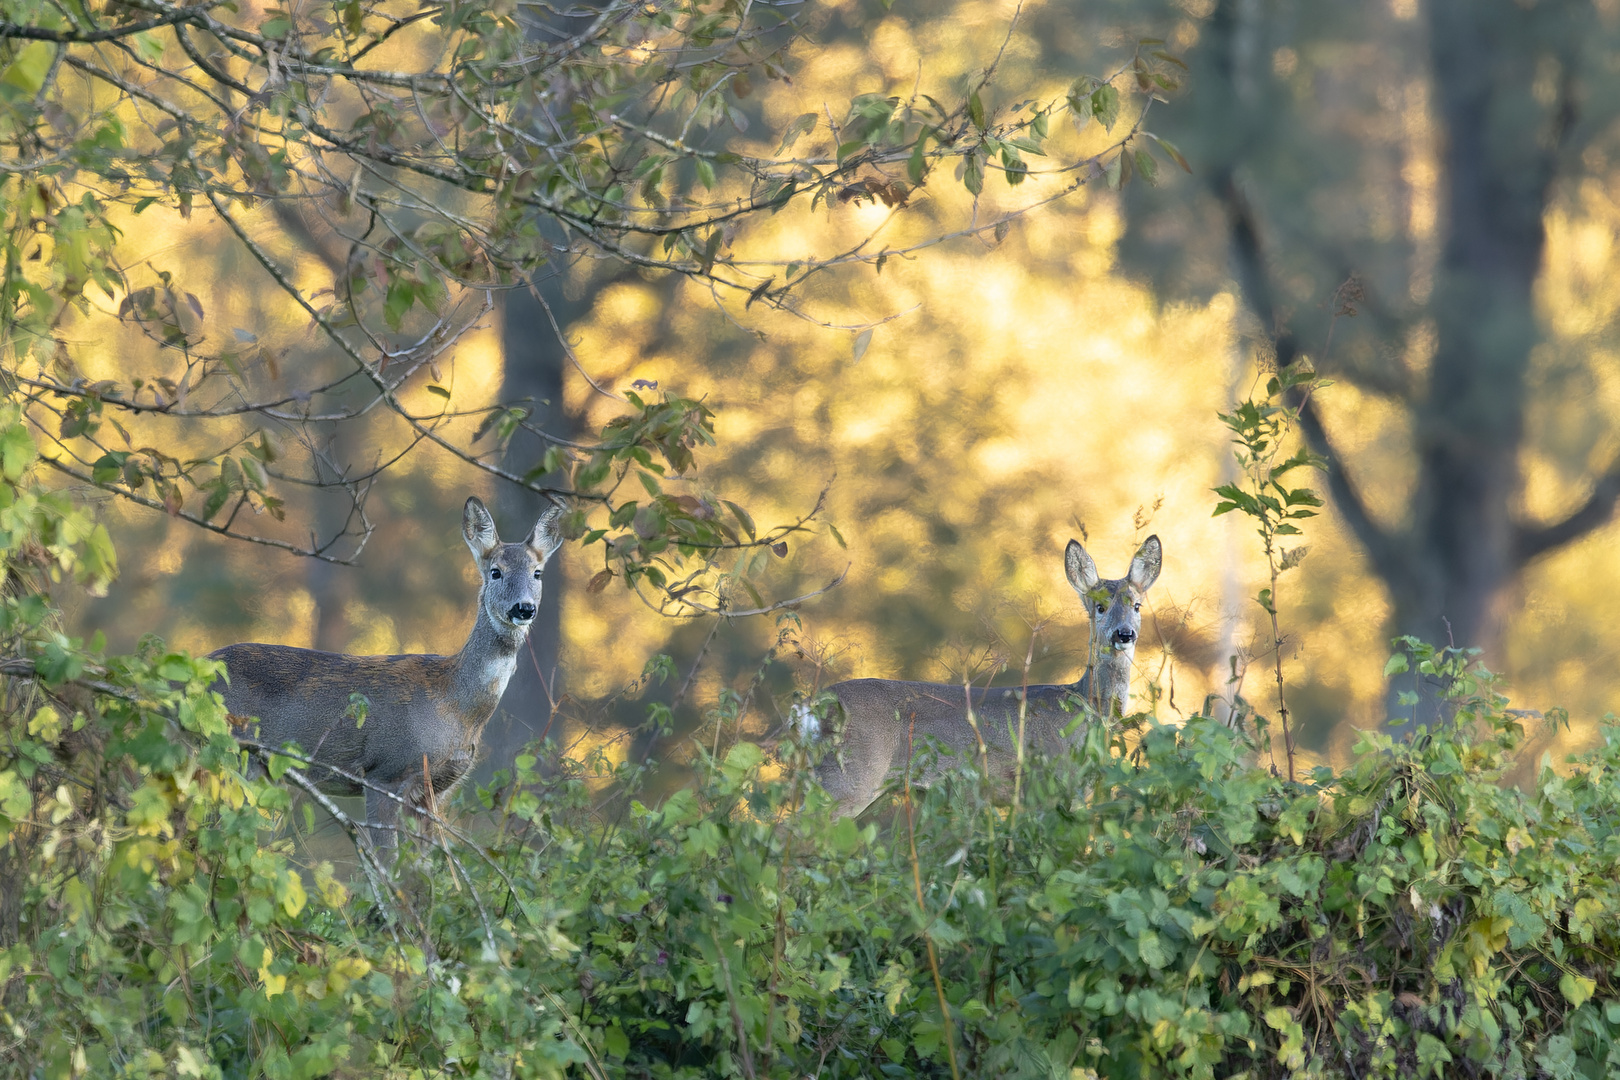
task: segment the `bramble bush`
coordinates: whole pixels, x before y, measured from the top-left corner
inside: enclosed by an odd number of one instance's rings
[[[148,641],[128,657],[62,635],[50,589],[101,586],[116,566],[109,541],[88,510],[33,480],[31,437],[14,409],[0,418],[0,536],[7,579],[0,603],[5,689],[0,774],[0,1072],[23,1077],[702,1077],[1010,1076],[1025,1077],[1620,1077],[1620,725],[1605,725],[1601,746],[1556,772],[1544,761],[1531,792],[1504,784],[1527,735],[1493,678],[1466,653],[1403,639],[1389,668],[1442,686],[1444,709],[1406,741],[1367,731],[1342,774],[1321,767],[1296,783],[1261,765],[1259,742],[1210,718],[1091,733],[1072,756],[1030,764],[1017,806],[999,805],[970,760],[929,791],[900,786],[892,814],[839,822],[787,742],[782,773],[750,742],[702,758],[697,782],[654,808],[636,800],[636,771],[594,759],[538,769],[548,745],[463,799],[462,811],[406,840],[387,877],[304,858],[298,837],[317,825],[294,759],[279,756],[255,776],[208,687],[215,666]]]

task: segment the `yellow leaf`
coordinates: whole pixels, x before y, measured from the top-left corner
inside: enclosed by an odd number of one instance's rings
[[[340,909],[347,905],[349,898],[349,892],[344,884],[335,879],[333,863],[323,861],[315,867],[315,884],[323,902],[329,908]]]
[[[1253,988],[1273,984],[1276,978],[1268,971],[1257,971],[1241,976],[1239,984],[1239,992],[1241,993]]]
[[[307,897],[301,878],[296,871],[288,870],[285,877],[285,886],[281,893],[280,900],[283,908],[289,916],[296,917],[305,905]]]
[[[370,974],[371,966],[364,958],[351,957],[341,959],[333,964],[327,978],[327,985],[334,993],[341,993],[354,981]]]
[[[283,975],[277,975],[270,972],[269,967],[274,958],[272,951],[267,947],[263,949],[261,966],[257,973],[260,978],[268,998],[285,992],[287,977]]]
[[[28,722],[28,734],[42,739],[46,742],[54,742],[60,737],[62,726],[60,714],[52,707],[47,705],[39,709]]]
[[[1595,992],[1596,986],[1595,980],[1585,977],[1566,973],[1560,979],[1559,986],[1562,993],[1574,1008],[1578,1008],[1591,998]]]

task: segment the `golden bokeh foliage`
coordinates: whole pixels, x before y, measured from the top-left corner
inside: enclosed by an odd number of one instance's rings
[[[1231,656],[1256,657],[1240,688],[1264,712],[1273,706],[1255,597],[1264,567],[1252,530],[1235,515],[1214,519],[1212,487],[1230,478],[1230,449],[1215,415],[1254,390],[1265,358],[1233,289],[1199,301],[1166,302],[1118,262],[1131,197],[1096,177],[1080,191],[999,229],[819,277],[799,289],[795,315],[709,292],[700,282],[633,277],[598,286],[582,275],[590,310],[568,330],[580,365],[611,392],[646,379],[715,408],[719,443],[689,480],[692,493],[718,492],[749,507],[761,525],[800,519],[825,492],[825,511],[778,556],[752,550],[770,601],[817,589],[844,573],[843,584],[798,606],[793,640],[752,697],[746,732],[770,731],[789,695],[816,680],[857,675],[959,680],[966,659],[991,651],[1009,663],[1001,681],[1016,682],[1035,626],[1034,679],[1077,679],[1084,656],[1085,616],[1062,574],[1063,543],[1082,536],[1104,575],[1118,575],[1148,532],[1163,539],[1166,569],[1150,595],[1135,693],[1168,721],[1197,711],[1208,694],[1230,693]],[[357,569],[329,569],[213,539],[140,511],[112,510],[126,572],[109,597],[78,612],[81,623],[154,631],[197,651],[240,637],[375,652],[455,649],[463,638],[475,587],[456,529],[455,508],[467,493],[494,494],[471,470],[425,452],[404,459],[378,506],[379,536]],[[1582,497],[1568,456],[1576,444],[1602,457],[1614,439],[1569,438],[1564,412],[1577,394],[1619,405],[1614,350],[1600,347],[1572,386],[1569,357],[1611,327],[1620,308],[1620,212],[1608,186],[1592,183],[1552,214],[1539,302],[1544,325],[1525,461],[1527,509],[1551,517]],[[1306,526],[1307,559],[1284,577],[1280,597],[1291,702],[1303,726],[1303,761],[1333,760],[1384,715],[1390,598],[1331,509]],[[1063,21],[1037,4],[1028,27],[1003,40],[1012,4],[962,1],[943,19],[896,8],[798,58],[793,80],[754,88],[766,133],[858,93],[905,95],[950,86],[995,60],[1040,87],[1043,30]],[[1620,566],[1611,525],[1531,566],[1508,613],[1504,665],[1520,705],[1570,708],[1572,747],[1612,705],[1620,638]],[[562,673],[573,696],[586,703],[634,681],[653,653],[672,652],[684,679],[713,625],[672,623],[615,582],[590,593],[602,549],[564,549]],[[896,206],[865,191],[812,208],[797,203],[736,239],[736,255],[763,259],[853,249],[875,233],[891,249],[992,220],[1015,193],[992,171],[980,199],[940,182]],[[1344,451],[1380,480],[1367,493],[1374,509],[1397,505],[1414,438],[1389,403],[1344,384],[1321,391],[1320,406]],[[691,679],[688,708],[746,686],[782,627],[767,616],[723,626]],[[200,298],[210,317],[297,345],[301,325],[288,313],[256,307],[261,290],[241,267],[217,265],[214,292]],[[502,375],[491,329],[467,338],[451,359],[459,405],[494,398]],[[120,225],[149,252],[184,244],[206,261],[209,239],[154,213]],[[582,431],[596,431],[624,408],[570,371],[564,403]],[[1072,182],[1034,158],[1014,202]],[[87,347],[86,367],[120,365],[119,339]],[[1123,36],[1074,43],[1077,67],[1090,64]],[[1193,198],[1195,183],[1160,162],[1163,190]],[[1051,70],[1045,91],[1059,94],[1075,72]],[[832,150],[824,123],[800,147]],[[618,738],[618,713],[587,741]],[[1394,228],[1431,228],[1416,215]]]
[[[1122,271],[1117,254],[1130,198],[1097,184],[1016,224],[1000,244],[970,241],[878,266],[812,293],[805,312],[836,327],[881,322],[865,343],[853,332],[763,315],[738,302],[717,313],[701,288],[622,283],[603,292],[579,333],[579,352],[609,384],[656,379],[713,403],[726,456],[703,479],[790,520],[828,487],[828,518],[851,545],[847,553],[825,532],[795,547],[786,560],[784,593],[817,586],[850,565],[844,586],[804,606],[804,635],[834,655],[830,675],[960,679],[964,657],[988,646],[1012,663],[1001,681],[1016,682],[1031,624],[1041,623],[1035,678],[1074,679],[1083,661],[1085,615],[1062,577],[1062,544],[1083,529],[1104,573],[1120,573],[1146,531],[1164,538],[1166,571],[1151,595],[1153,629],[1138,656],[1138,700],[1156,683],[1165,720],[1197,710],[1207,693],[1230,692],[1231,657],[1266,653],[1253,594],[1265,583],[1257,539],[1240,519],[1209,517],[1231,457],[1215,413],[1254,390],[1257,333],[1229,291],[1202,303],[1165,303]],[[1335,759],[1385,713],[1390,597],[1331,508],[1306,529],[1309,557],[1282,580],[1284,654],[1308,759]],[[1613,703],[1620,594],[1612,525],[1531,565],[1507,614],[1503,667],[1522,707],[1570,709],[1571,733],[1544,732],[1549,748],[1582,746]],[[1526,511],[1552,520],[1585,498],[1581,479],[1614,452],[1614,439],[1568,437],[1557,420],[1572,391],[1554,372],[1614,322],[1616,208],[1595,182],[1552,215],[1540,303],[1547,343],[1539,352],[1526,458]],[[1000,40],[987,32],[1008,6],[957,4],[949,21],[889,13],[863,43],[830,48],[791,85],[770,88],[767,113],[789,118],[840,90],[907,94],[925,56],[927,73],[986,64]],[[646,654],[667,647],[690,654],[701,634],[676,635],[624,595],[574,593],[564,621],[566,667],[580,692],[594,695],[633,677]],[[937,192],[896,212],[874,200],[779,217],[767,235],[778,249],[853,244],[880,222],[892,247],[994,208],[1007,187],[994,179],[976,208],[961,191]],[[1373,479],[1366,494],[1375,511],[1392,512],[1413,484],[1412,433],[1389,402],[1344,382],[1323,391],[1318,402],[1344,453]],[[1412,191],[1411,211],[1388,227],[1433,236],[1435,135],[1421,95],[1406,94],[1388,136],[1407,166],[1377,179]],[[1585,393],[1613,400],[1614,357],[1599,344]],[[1241,689],[1261,710],[1275,707],[1267,675],[1257,663]],[[576,384],[570,407],[598,419],[613,406]],[[1029,63],[1038,48],[1015,37],[1001,63]],[[1195,198],[1194,184],[1174,173],[1160,177],[1173,197]],[[1553,464],[1561,445],[1591,447],[1591,460]],[[1320,297],[1320,336],[1306,351],[1322,349],[1330,323],[1329,296]],[[570,582],[583,586],[595,567],[570,562]],[[712,695],[730,672],[698,670]],[[759,728],[780,721],[780,702],[755,717]],[[799,660],[799,688],[809,685],[815,665]],[[773,638],[763,625],[750,638],[759,651]],[[1396,345],[1421,354],[1422,339]]]

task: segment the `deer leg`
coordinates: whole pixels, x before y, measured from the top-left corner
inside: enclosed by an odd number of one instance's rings
[[[380,851],[390,850],[396,845],[399,803],[384,790],[368,786],[365,791],[366,820],[375,826],[369,830],[373,846]],[[406,789],[412,780],[408,780],[401,784],[392,785],[393,794],[407,796]]]

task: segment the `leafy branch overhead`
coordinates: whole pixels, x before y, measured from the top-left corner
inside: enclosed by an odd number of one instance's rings
[[[653,565],[657,555],[782,542],[703,493],[663,491],[711,438],[707,410],[681,398],[633,402],[596,445],[573,444],[531,424],[532,402],[467,402],[454,383],[459,345],[493,314],[496,294],[590,259],[697,279],[717,297],[817,321],[798,289],[812,275],[882,262],[955,237],[1005,232],[1009,221],[1096,180],[1153,179],[1152,149],[1185,166],[1179,152],[1142,127],[1152,103],[1177,88],[1181,61],[1144,40],[1109,74],[1080,76],[1068,94],[1041,102],[999,84],[997,62],[952,95],[856,96],[842,115],[807,113],[761,138],[760,86],[791,77],[818,13],[798,5],[601,0],[558,12],[528,4],[341,1],[281,9],[224,2],[52,5],[0,0],[0,201],[4,206],[0,322],[7,379],[24,397],[47,464],[68,476],[222,534],[337,561],[352,561],[371,533],[365,503],[372,484],[405,455],[429,446],[509,483],[579,501],[575,531],[612,542],[614,573],[672,588],[682,572]],[[872,200],[901,215],[944,167],[978,200],[992,171],[1021,195],[990,213],[894,247],[871,236],[829,254],[762,255],[748,248],[750,226],[793,205],[809,209]],[[130,237],[152,227],[205,236],[308,333],[300,337],[205,306],[210,268],[136,256]],[[321,536],[300,527],[300,499],[322,491],[346,499],[349,511]],[[550,441],[543,458],[515,470],[500,455],[520,427]],[[363,464],[333,446],[334,432],[361,424],[378,453]],[[126,343],[116,374],[88,361],[87,342],[110,332]],[[648,495],[632,509],[611,494],[634,471]]]

